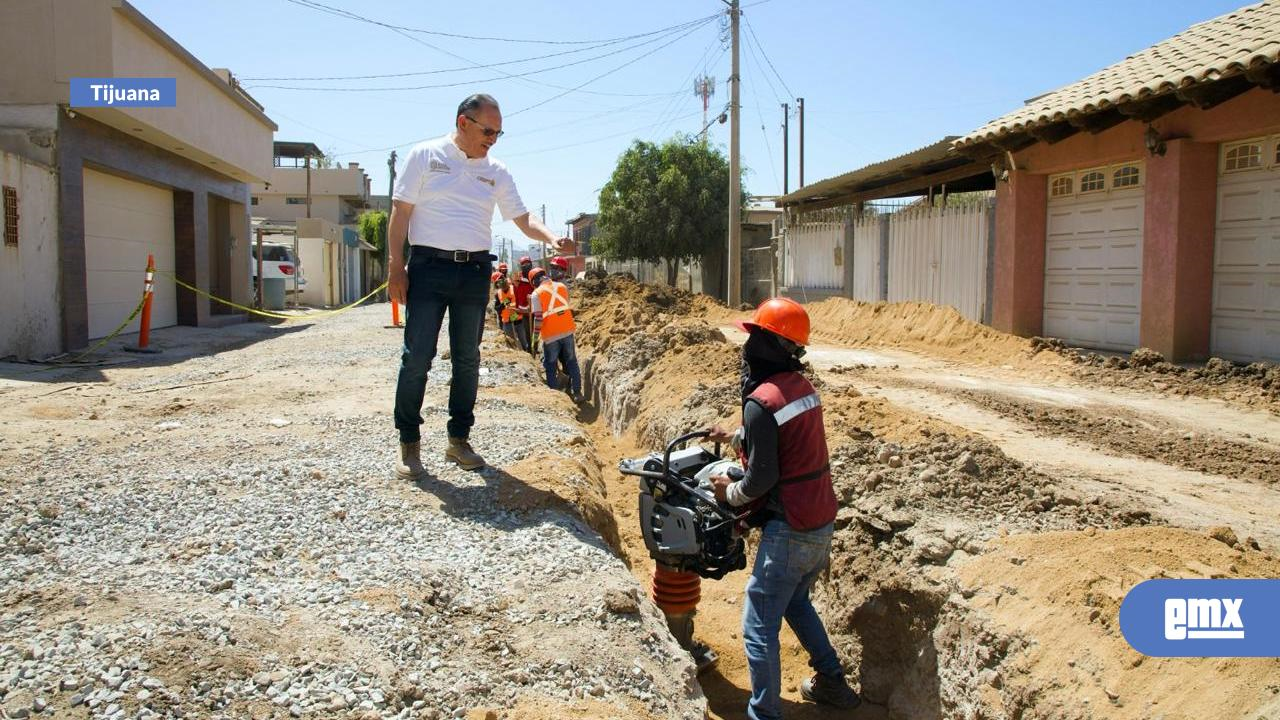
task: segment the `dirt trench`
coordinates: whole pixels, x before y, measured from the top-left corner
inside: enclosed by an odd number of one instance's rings
[[[1165,520],[1125,493],[1080,492],[1079,484],[1012,459],[995,444],[958,426],[855,390],[827,372],[810,373],[823,396],[835,485],[841,500],[830,570],[815,589],[815,599],[848,672],[867,701],[850,718],[1051,718],[1246,717],[1280,697],[1279,660],[1144,662],[1121,639],[1115,619],[1124,589],[1149,577],[1276,577],[1280,561],[1241,542],[1165,526]],[[738,409],[738,348],[719,327],[729,313],[703,297],[613,278],[579,284],[579,346],[591,403],[579,416],[602,468],[601,478],[618,550],[643,586],[653,568],[638,534],[635,482],[612,469],[621,458],[642,456],[682,432],[735,417]],[[720,654],[720,666],[700,678],[712,718],[742,718],[750,689],[740,638],[741,597],[747,571],[705,582],[697,618],[698,636]],[[783,694],[788,718],[829,717],[798,698],[798,682],[808,675],[807,657],[788,630],[783,630]],[[1017,343],[1004,336],[990,350],[993,361],[1005,360]],[[1179,551],[1201,559],[1182,561]]]

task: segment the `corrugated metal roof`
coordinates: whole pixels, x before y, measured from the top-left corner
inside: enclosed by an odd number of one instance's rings
[[[848,192],[850,188],[900,173],[904,169],[926,165],[955,158],[967,161],[956,153],[952,146],[960,136],[947,136],[941,140],[926,146],[889,159],[877,162],[849,172],[813,183],[776,199],[775,204],[780,207],[785,205],[842,191]]]
[[[1127,58],[1079,81],[1028,101],[1025,106],[996,119],[962,138],[955,145],[959,147],[1058,122],[1079,114],[1090,114],[1122,104],[1167,94],[1199,84],[1214,82],[1238,75],[1246,71],[1280,62],[1280,0],[1267,0],[1193,26],[1183,32]]]

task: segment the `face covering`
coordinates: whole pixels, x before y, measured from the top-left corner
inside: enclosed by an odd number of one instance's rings
[[[759,384],[768,378],[780,372],[801,370],[803,366],[797,356],[784,347],[779,337],[766,330],[756,329],[751,332],[742,349],[740,368],[742,383],[742,397],[744,401]]]

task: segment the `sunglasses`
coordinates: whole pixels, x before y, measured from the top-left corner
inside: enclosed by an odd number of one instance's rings
[[[496,130],[489,127],[469,116],[462,115],[467,119],[481,128],[485,137],[501,138],[504,134],[504,130]]]

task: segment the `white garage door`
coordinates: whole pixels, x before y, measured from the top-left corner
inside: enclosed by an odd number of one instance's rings
[[[1141,162],[1089,169],[1050,177],[1047,217],[1043,334],[1085,347],[1127,351],[1139,344],[1143,219],[1144,215],[1143,168]]]
[[[1218,186],[1211,340],[1211,350],[1214,355],[1236,360],[1280,359],[1280,136],[1222,145]]]
[[[172,192],[85,168],[84,173],[84,216],[89,338],[98,338],[107,335],[123,321],[135,307],[142,293],[147,255],[154,254],[157,269],[172,271],[174,267],[174,224]],[[169,275],[156,274],[151,323],[153,328],[175,325],[177,321],[175,285]],[[140,322],[136,318],[123,332],[137,332]]]

